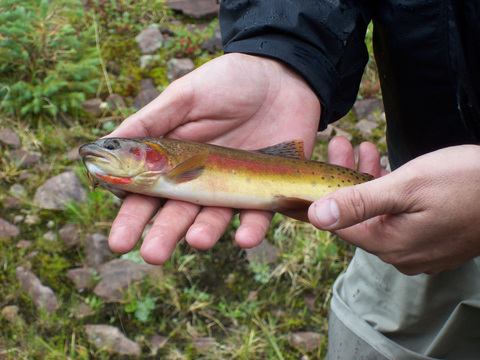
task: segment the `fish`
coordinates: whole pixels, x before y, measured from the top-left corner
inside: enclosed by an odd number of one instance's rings
[[[100,185],[122,199],[129,193],[135,193],[169,199],[181,200],[203,206],[226,207],[238,209],[266,210],[279,213],[303,221],[308,221],[308,207],[315,201],[338,188],[364,183],[373,179],[372,175],[328,163],[309,160],[304,156],[303,140],[292,140],[257,150],[242,150],[205,143],[199,143],[161,137],[163,138],[103,138],[81,146],[78,151],[87,170],[87,175],[93,189]]]

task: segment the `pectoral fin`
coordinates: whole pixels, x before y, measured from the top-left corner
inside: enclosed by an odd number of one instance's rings
[[[202,173],[205,167],[205,164],[210,153],[209,149],[202,152],[189,158],[178,165],[165,175],[165,180],[173,183],[177,184],[193,180],[199,177]]]

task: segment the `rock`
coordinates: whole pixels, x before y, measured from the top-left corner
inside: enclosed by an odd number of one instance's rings
[[[219,51],[223,50],[223,46],[220,28],[218,27],[217,27],[214,32],[214,36],[212,38],[205,41],[201,44],[201,49],[210,53],[215,53]]]
[[[162,348],[166,343],[168,339],[167,337],[158,334],[154,334],[150,339],[149,344],[150,342],[151,354],[151,355],[155,356],[157,354],[158,350]]]
[[[154,84],[153,79],[149,78],[143,78],[141,81],[140,88],[141,86],[141,90],[146,90],[155,89],[155,85]]]
[[[7,209],[16,209],[20,207],[21,201],[18,197],[14,196],[8,196],[5,201],[4,208]]]
[[[10,305],[4,307],[1,312],[1,316],[10,323],[14,325],[21,325],[24,323],[23,319],[19,313],[19,307],[15,305]]]
[[[152,101],[159,95],[160,95],[160,92],[155,89],[149,89],[145,90],[141,90],[135,98],[133,106],[137,109],[139,109],[143,107]]]
[[[0,130],[0,144],[2,144],[8,147],[13,148],[19,148],[21,145],[21,141],[18,135],[14,132],[12,128],[5,128],[7,129]]]
[[[43,238],[48,241],[51,242],[53,242],[57,240],[57,236],[55,232],[52,230],[49,231],[43,235]]]
[[[76,307],[75,312],[75,317],[78,318],[82,318],[93,315],[97,312],[91,308],[89,305],[83,302]]]
[[[40,281],[31,271],[27,270],[22,266],[16,267],[17,278],[29,296],[33,299],[35,306],[39,309],[43,309],[50,313],[54,312],[57,305],[57,301],[56,297],[54,293],[50,288],[43,285]]]
[[[78,226],[74,224],[65,224],[58,232],[58,233],[61,239],[67,246],[71,247],[79,245],[81,242],[80,230]]]
[[[33,241],[29,240],[21,240],[15,245],[19,248],[22,249],[26,249],[32,246],[33,245]]]
[[[11,186],[9,190],[10,194],[14,195],[15,196],[23,197],[27,195],[27,191],[24,186],[23,186],[20,184],[15,184]]]
[[[19,235],[20,233],[20,229],[16,226],[5,220],[1,218],[0,219],[0,239],[4,238],[15,237]]]
[[[247,258],[249,262],[256,262],[266,264],[273,264],[277,262],[279,255],[279,251],[276,247],[264,239],[259,245],[253,248],[244,250],[246,251]]]
[[[140,34],[136,36],[136,41],[143,55],[144,54],[151,54],[155,53],[158,49],[162,47],[163,39],[161,32],[158,28],[148,28],[140,32]]]
[[[389,161],[389,160],[388,156],[382,156],[380,159],[380,164],[382,168],[386,169],[390,166]]]
[[[167,77],[171,82],[185,75],[193,70],[195,66],[192,60],[188,58],[183,58],[179,59],[173,58],[167,62]]]
[[[323,339],[323,335],[313,332],[296,332],[290,334],[289,338],[289,342],[295,347],[307,352],[311,352],[315,350],[319,346]]]
[[[161,58],[159,55],[144,55],[140,57],[140,67],[141,69],[145,69],[150,67],[157,63]]]
[[[358,120],[366,118],[371,114],[377,111],[383,112],[383,102],[381,99],[373,98],[368,98],[366,99],[360,99],[355,102],[353,109],[355,116]]]
[[[192,340],[193,347],[200,353],[206,353],[213,345],[214,347],[216,342],[214,338],[210,337],[194,337]]]
[[[370,132],[378,127],[377,123],[364,119],[362,119],[355,124],[355,128],[357,131],[364,132]]]
[[[118,328],[108,325],[85,325],[85,331],[88,339],[97,349],[106,349],[114,353],[122,355],[133,356],[137,358],[141,355],[141,348],[136,342],[127,338]]]
[[[123,259],[114,259],[99,268],[101,279],[94,290],[94,294],[107,301],[117,301],[123,299],[123,293],[131,284],[142,279],[147,274],[155,272],[159,268],[149,264],[138,263]]]
[[[205,18],[209,18],[217,16],[219,8],[219,5],[216,0],[167,0],[165,5],[173,10],[180,11],[185,15],[191,16],[198,19]]]
[[[122,96],[118,94],[114,93],[112,93],[106,98],[105,102],[109,104],[109,108],[112,110],[119,110],[117,109],[122,108],[126,107],[126,104]]]
[[[103,113],[102,105],[103,103],[101,99],[96,98],[92,98],[85,101],[81,104],[82,107],[85,112],[95,115],[99,115]]]
[[[342,136],[346,138],[350,141],[354,138],[353,137],[349,132],[342,129],[334,125],[331,125],[333,129],[335,136]]]
[[[88,289],[93,289],[96,283],[94,277],[96,273],[94,269],[86,267],[76,268],[67,270],[67,275],[70,280],[75,284],[76,289],[82,291]]]
[[[34,198],[34,203],[43,209],[62,210],[66,208],[65,203],[71,201],[82,202],[86,200],[86,190],[74,173],[73,171],[68,171],[49,179],[37,189]]]
[[[325,130],[317,132],[317,140],[322,141],[329,141],[331,138],[334,130],[332,125],[329,124]]]
[[[113,254],[109,247],[108,242],[108,238],[104,235],[99,233],[95,233],[90,235],[85,238],[85,243],[86,261],[87,265],[91,267],[96,268],[103,264],[111,258]]]
[[[27,168],[31,167],[39,163],[42,159],[42,154],[38,152],[31,151],[27,151],[22,149],[17,149],[19,150],[13,150],[10,152],[10,156],[11,160],[18,164],[19,167],[24,169]]]
[[[81,145],[77,145],[67,152],[64,156],[65,159],[69,161],[75,161],[80,160],[80,156],[78,152]]]

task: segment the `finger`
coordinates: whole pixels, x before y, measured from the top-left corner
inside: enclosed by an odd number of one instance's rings
[[[308,215],[312,224],[320,229],[332,231],[349,227],[379,215],[388,214],[396,214],[407,211],[408,207],[408,202],[397,196],[400,192],[396,177],[391,174],[390,175],[379,178],[366,183],[339,189],[321,198],[310,206]]]
[[[162,92],[158,97],[134,114],[130,116],[122,122],[118,128],[108,135],[108,137],[158,137],[166,133],[175,128],[183,122],[191,109],[193,101],[193,95],[187,76],[179,81],[173,83]]]
[[[200,212],[196,218],[195,223],[191,226],[186,235],[187,242],[193,247],[202,250],[208,249],[214,246],[215,244],[225,232],[234,214],[233,209],[214,207],[205,207]]]
[[[152,218],[158,210],[161,205],[161,199],[135,194],[129,194],[125,199],[113,224],[109,236],[109,245],[112,251],[122,254],[132,250],[140,238],[146,225]]]
[[[200,210],[200,206],[180,201],[168,200],[159,213],[151,228],[145,237],[140,250],[142,256],[145,261],[151,264],[159,265],[165,263],[169,258],[173,252],[179,240],[184,236]]]
[[[274,214],[268,211],[250,210],[246,210],[241,212],[240,213],[240,227],[237,229],[235,237],[237,243],[244,248],[251,248],[260,244],[264,238],[270,225],[271,220]]]
[[[381,176],[380,157],[380,153],[377,147],[372,143],[368,142],[364,142],[358,147],[359,154],[358,167],[358,171],[370,174],[376,178]]]
[[[355,161],[354,152],[351,143],[344,137],[336,136],[329,142],[328,149],[328,159],[329,163],[350,168],[355,170]]]

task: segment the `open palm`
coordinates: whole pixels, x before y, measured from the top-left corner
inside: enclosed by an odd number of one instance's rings
[[[305,143],[305,151],[309,156],[313,148],[320,115],[320,105],[317,97],[301,77],[275,60],[239,54],[230,54],[219,57],[173,83],[154,101],[127,119],[109,136],[122,137],[154,137],[165,136],[186,140],[204,142],[249,150],[261,148],[291,139],[302,139]],[[140,253],[148,263],[161,264],[169,258],[179,240],[186,234],[187,241],[196,248],[205,249],[213,246],[225,230],[234,213],[233,209],[208,207],[202,208],[196,205],[170,200],[163,206],[143,242]],[[160,208],[160,199],[132,194],[126,198],[112,226],[110,237],[110,246],[115,251],[123,253],[131,250],[139,239],[146,225]],[[263,238],[270,222],[272,214],[262,211],[247,210],[240,213],[241,225],[237,231],[236,240],[241,246],[250,247],[257,245]]]

